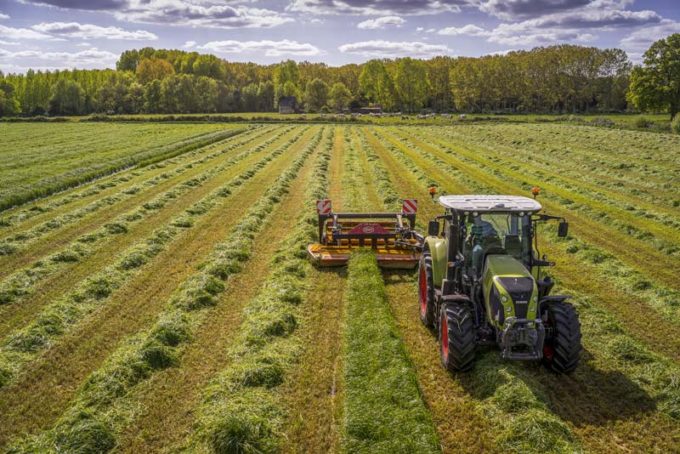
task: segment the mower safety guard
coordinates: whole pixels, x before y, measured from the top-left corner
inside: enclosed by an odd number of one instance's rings
[[[375,251],[379,266],[387,268],[414,268],[419,260],[424,238],[412,229],[415,227],[417,201],[408,199],[403,202],[402,212],[398,213],[371,212],[365,213],[333,213],[330,200],[322,200],[317,202],[319,242],[308,245],[308,254],[312,262],[320,266],[342,266],[346,264],[353,250],[362,247],[369,247]]]

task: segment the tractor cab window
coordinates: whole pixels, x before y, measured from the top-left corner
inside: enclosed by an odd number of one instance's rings
[[[529,216],[520,216],[514,213],[486,213],[476,216],[469,216],[466,221],[468,235],[465,245],[465,255],[469,262],[477,271],[481,272],[484,257],[489,254],[505,254],[510,255],[524,262],[528,261],[530,244],[529,237]]]

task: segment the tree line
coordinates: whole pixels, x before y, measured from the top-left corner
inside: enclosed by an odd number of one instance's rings
[[[639,70],[633,68],[624,50],[567,45],[557,45],[476,58],[437,57],[427,60],[407,58],[371,60],[363,64],[351,64],[335,67],[320,63],[285,61],[272,65],[224,61],[216,56],[183,51],[146,48],[122,52],[115,69],[100,70],[28,71],[24,74],[0,74],[0,115],[56,115],[162,113],[274,112],[281,97],[294,95],[306,112],[333,112],[358,106],[379,105],[386,111],[419,112],[426,108],[432,111],[570,113],[624,111],[632,105],[642,107],[660,105],[629,93],[632,73],[634,84]]]

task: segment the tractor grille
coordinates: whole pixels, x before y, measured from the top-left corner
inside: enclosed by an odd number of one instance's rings
[[[533,279],[529,277],[502,277],[499,278],[500,282],[510,295],[514,303],[515,309],[515,316],[519,318],[527,318],[528,308],[532,294],[534,285]]]

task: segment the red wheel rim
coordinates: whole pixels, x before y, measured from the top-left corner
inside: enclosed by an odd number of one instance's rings
[[[544,345],[543,350],[543,355],[546,361],[551,362],[554,356],[554,350],[552,346],[548,345]]]
[[[427,286],[426,273],[424,267],[421,266],[419,280],[419,296],[420,308],[421,316],[425,317],[427,310]]]
[[[442,316],[441,325],[440,331],[441,331],[441,344],[442,360],[446,363],[448,359],[449,348],[448,341],[448,326],[446,316]]]

